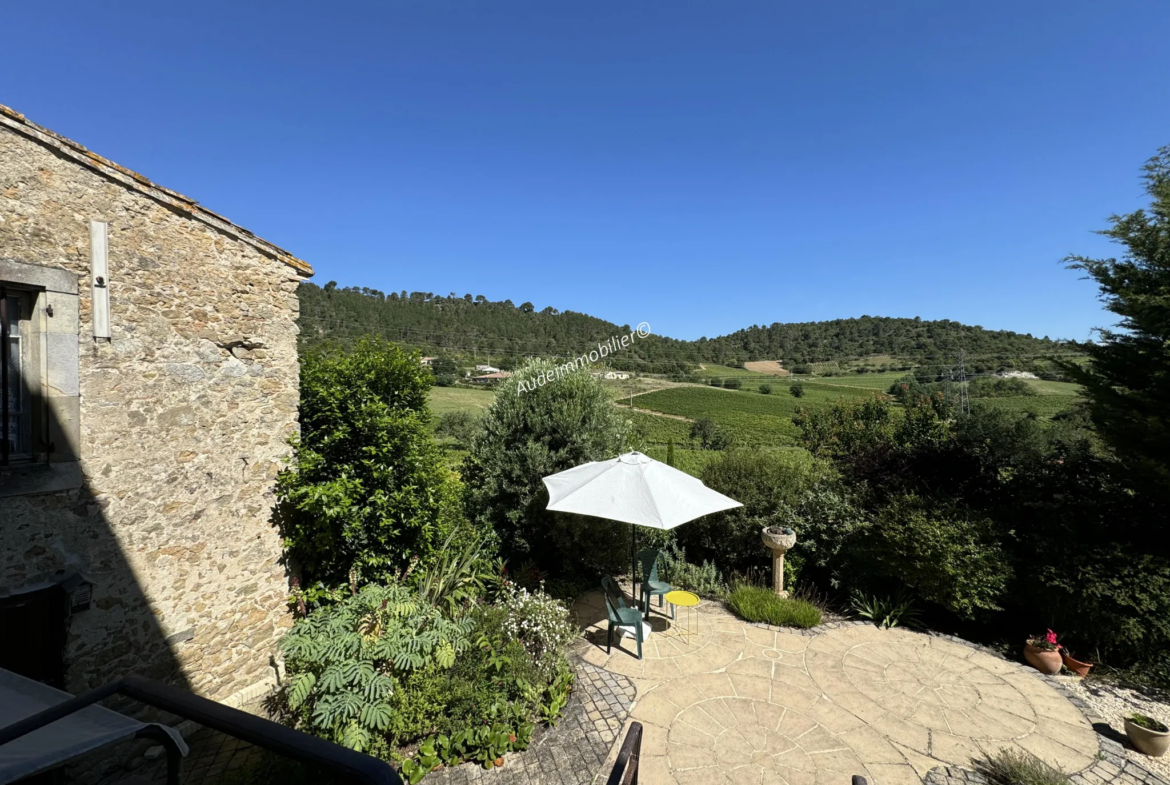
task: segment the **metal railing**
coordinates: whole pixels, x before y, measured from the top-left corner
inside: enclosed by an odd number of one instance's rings
[[[633,721],[623,743],[614,766],[607,781],[607,785],[637,785],[643,732],[643,725]]]
[[[385,762],[321,739],[176,688],[131,675],[120,680],[55,705],[0,730],[0,746],[115,694],[125,696],[302,763],[322,767],[350,781],[364,785],[403,785],[398,773]],[[167,785],[180,785],[182,757],[175,741],[158,727],[144,731],[163,744],[167,752]]]

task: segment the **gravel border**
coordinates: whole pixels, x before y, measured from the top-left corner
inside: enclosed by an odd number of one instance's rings
[[[1161,691],[1111,683],[1094,678],[1082,679],[1065,677],[1066,687],[1077,695],[1104,719],[1112,733],[1119,741],[1125,739],[1124,718],[1136,711],[1166,722],[1170,717],[1170,696]],[[1128,758],[1148,768],[1165,779],[1170,779],[1170,757],[1152,758],[1132,748],[1127,740],[1122,742]],[[1109,733],[1104,729],[1098,729],[1102,733]]]

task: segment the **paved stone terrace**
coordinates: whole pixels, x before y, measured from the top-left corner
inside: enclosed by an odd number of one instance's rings
[[[705,602],[697,610],[697,631],[689,645],[663,635],[670,621],[655,614],[642,661],[637,660],[632,638],[605,654],[606,622],[600,593],[586,596],[574,607],[588,635],[581,656],[589,663],[629,677],[637,688],[637,700],[630,717],[644,725],[641,783],[653,785],[700,783],[841,785],[858,773],[877,785],[916,785],[929,776],[932,785],[956,785],[971,761],[1007,747],[1021,748],[1069,774],[1078,773],[1077,785],[1100,785],[1117,777],[1134,785],[1164,785],[1139,766],[1121,771],[1120,746],[1095,732],[1084,706],[1033,670],[958,639],[848,622],[824,625],[814,631],[798,632],[742,623],[715,603]]]

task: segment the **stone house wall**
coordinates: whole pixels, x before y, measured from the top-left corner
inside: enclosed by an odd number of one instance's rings
[[[79,483],[33,494],[0,493],[0,598],[43,583],[62,570],[77,570],[93,584],[91,608],[70,616],[66,646],[66,690],[76,693],[132,672],[177,682],[207,697],[222,698],[264,679],[277,639],[292,622],[285,602],[288,586],[272,516],[274,478],[288,452],[287,438],[297,431],[296,287],[311,271],[308,266],[180,197],[0,108],[0,263],[46,266],[78,275]],[[108,221],[110,340],[94,340],[91,315],[90,221]]]

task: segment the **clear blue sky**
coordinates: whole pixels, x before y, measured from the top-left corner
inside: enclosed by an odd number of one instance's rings
[[[1111,321],[1096,301],[1096,288],[1057,263],[1066,253],[1109,253],[1110,245],[1094,234],[1110,214],[1144,206],[1138,167],[1170,138],[1170,3],[1158,0],[1124,2],[687,2],[591,3],[475,1],[214,3],[74,2],[4,2],[0,102],[114,160],[193,198],[315,265],[317,282],[476,295],[581,311],[681,338],[718,335],[749,325],[873,315],[943,318],[1054,337],[1087,338],[1091,327]]]

